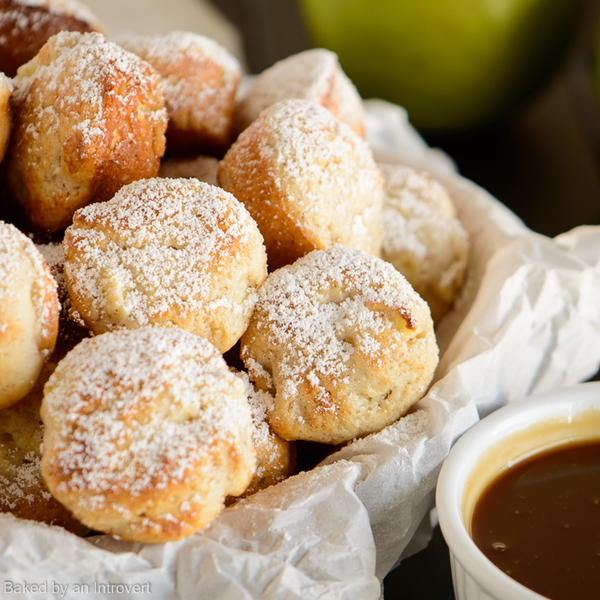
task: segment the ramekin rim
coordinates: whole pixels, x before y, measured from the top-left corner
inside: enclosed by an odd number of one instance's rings
[[[477,423],[456,442],[443,464],[438,477],[436,492],[436,505],[441,529],[452,555],[475,581],[488,593],[494,595],[500,591],[513,600],[545,600],[545,597],[512,579],[486,557],[471,538],[462,517],[462,493],[464,484],[481,453],[505,437],[519,430],[509,427],[509,423],[522,422],[522,428],[537,422],[571,412],[583,412],[584,406],[575,411],[576,406],[590,400],[595,392],[600,400],[600,382],[588,382],[531,397],[503,407],[492,413]],[[546,410],[540,413],[540,401]]]

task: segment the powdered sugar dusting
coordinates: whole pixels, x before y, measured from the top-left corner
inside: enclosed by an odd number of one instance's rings
[[[294,98],[318,101],[327,91],[328,81],[337,65],[337,57],[333,52],[323,49],[312,49],[283,59],[275,63],[255,78],[244,100],[245,110],[257,116],[264,109],[281,100]]]
[[[100,29],[97,19],[85,6],[74,0],[12,0],[0,9],[0,28],[7,33],[0,35],[0,43],[5,45],[19,37],[42,36],[47,37],[49,28],[51,32],[56,26],[56,17],[74,18],[91,28]]]
[[[267,446],[270,442],[270,438],[272,434],[267,419],[268,413],[273,409],[274,403],[273,397],[267,392],[256,389],[245,372],[235,372],[243,383],[250,408],[254,428],[253,433],[253,439],[255,446]]]
[[[0,221],[0,291],[4,294],[9,294],[13,289],[14,284],[12,278],[17,273],[22,269],[22,264],[24,259],[29,262],[36,273],[39,277],[48,277],[47,269],[43,258],[31,240],[11,224]]]
[[[31,11],[26,15],[20,6],[13,8],[7,8],[0,11],[0,28],[8,33],[0,34],[0,44],[6,47],[11,39],[23,35],[28,36],[43,33],[48,23],[48,17],[46,13],[39,11],[35,12]]]
[[[91,25],[97,26],[97,19],[87,7],[81,3],[75,0],[16,0],[15,4],[20,4],[26,6],[44,8],[49,12],[55,14],[60,14],[72,16]]]
[[[44,258],[47,264],[56,278],[63,269],[64,265],[64,252],[61,243],[55,242],[51,242],[46,244],[36,244],[36,246]]]
[[[252,375],[254,380],[259,380],[263,381],[265,386],[269,389],[273,389],[273,383],[271,375],[260,363],[250,356],[244,356],[244,363],[246,367]]]
[[[434,225],[442,229],[451,227],[455,212],[452,202],[445,189],[427,173],[416,171],[412,168],[400,165],[387,165],[383,164],[379,166],[384,175],[386,194],[384,205],[384,236],[383,249],[384,255],[392,255],[404,250],[408,250],[417,257],[424,258],[428,251],[426,243],[420,238],[419,233],[424,227]]]
[[[241,371],[235,373],[243,381],[251,412],[253,424],[253,441],[256,452],[257,461],[255,475],[246,492],[250,494],[284,479],[290,475],[292,463],[289,444],[274,433],[267,420],[269,414],[274,408],[274,398],[270,393],[256,388],[250,380],[246,372]]]
[[[167,59],[174,60],[177,54],[187,54],[191,57],[204,56],[209,58],[224,70],[224,78],[240,72],[240,65],[236,58],[232,55],[222,46],[212,39],[195,33],[184,31],[175,31],[164,34],[157,34],[145,36],[133,36],[121,39],[120,43],[132,52],[145,57],[150,61]]]
[[[12,225],[0,221],[0,298],[17,298],[22,291],[15,286],[15,277],[23,271],[25,260],[33,270],[34,278],[31,288],[31,299],[34,304],[41,326],[41,335],[44,340],[54,328],[56,315],[54,304],[51,300],[56,293],[57,285],[50,273],[44,259],[31,240]],[[0,322],[0,333],[2,328]]]
[[[59,329],[59,336],[62,335],[63,339],[69,336],[69,331],[65,324],[69,320],[75,323],[80,327],[85,328],[85,324],[78,313],[73,310],[65,279],[64,270],[64,251],[61,243],[57,242],[52,242],[44,244],[36,244],[36,246],[44,258],[57,285],[57,289],[61,312],[60,311],[61,321]]]
[[[228,132],[231,127],[231,116],[235,95],[241,74],[241,68],[236,58],[214,40],[194,33],[182,31],[175,31],[170,33],[145,36],[134,36],[122,39],[120,42],[123,47],[148,61],[160,73],[168,113],[182,129],[200,128],[205,129],[215,136],[221,136]]]
[[[45,487],[40,470],[40,448],[43,432],[40,411],[43,384],[53,367],[49,364],[44,369],[32,391],[16,404],[0,411],[0,510],[14,511],[18,516],[35,514],[53,502],[51,495]]]
[[[72,291],[85,297],[100,316],[107,316],[108,307],[116,302],[125,315],[119,323],[134,326],[147,325],[160,315],[210,312],[219,307],[225,307],[237,314],[250,311],[256,296],[251,292],[242,303],[233,302],[221,292],[218,282],[229,263],[241,260],[250,240],[260,239],[256,225],[243,206],[231,195],[219,188],[191,179],[157,179],[137,181],[122,188],[110,202],[94,204],[79,210],[65,236],[67,252],[66,275]]]
[[[287,397],[297,395],[299,386],[309,383],[324,410],[336,410],[336,404],[332,402],[323,380],[332,378],[343,383],[349,383],[350,374],[347,364],[354,352],[361,352],[376,360],[381,347],[379,339],[391,325],[384,311],[387,307],[400,311],[408,326],[412,327],[412,312],[416,305],[423,302],[406,281],[390,264],[359,251],[336,246],[327,250],[311,252],[293,264],[272,273],[260,290],[255,315],[258,328],[268,330],[271,343],[282,351],[282,360],[277,365],[280,387],[276,391]],[[242,357],[253,379],[260,378],[261,373],[256,371],[254,359],[248,361],[248,352],[244,347]]]
[[[12,79],[4,74],[5,73],[0,73],[0,97],[9,96],[14,90],[14,84]]]
[[[284,99],[303,99],[325,104],[332,99],[328,97],[335,92],[335,106],[331,106],[337,116],[350,124],[362,120],[362,108],[360,98],[354,86],[345,76],[341,70],[336,54],[328,50],[316,48],[308,50],[288,57],[276,63],[264,71],[254,80],[241,104],[240,110],[247,124],[255,119],[264,109]]]
[[[14,468],[10,478],[0,474],[0,505],[13,511],[23,504],[35,504],[41,500],[46,502],[51,500],[52,496],[43,486],[40,470],[40,456],[33,452],[29,452],[23,456],[23,462]]]
[[[224,164],[241,186],[248,175],[257,181],[265,177],[263,164],[273,165],[268,174],[277,190],[288,202],[287,218],[295,221],[299,229],[305,231],[308,238],[316,237],[317,247],[326,247],[336,243],[378,254],[380,246],[380,224],[383,195],[383,183],[368,145],[345,124],[337,120],[324,108],[313,102],[293,99],[282,101],[265,110],[249,129],[242,133],[230,151],[236,158],[235,162],[225,157]],[[258,145],[261,164],[253,163],[254,144]],[[261,201],[267,203],[274,201],[266,195]]]
[[[45,244],[36,244],[36,248],[44,258],[56,283],[59,300],[63,310],[68,310],[69,300],[64,273],[64,252],[61,243],[49,243]]]
[[[55,115],[60,114],[70,115],[73,111],[81,114],[77,127],[84,147],[92,146],[99,135],[105,135],[106,127],[104,108],[105,95],[109,93],[117,99],[121,111],[130,110],[132,106],[138,106],[140,89],[148,90],[158,86],[158,77],[151,67],[135,55],[110,42],[101,33],[61,32],[50,39],[45,48],[37,57],[19,69],[15,79],[15,89],[14,96],[17,102],[26,102],[32,85],[43,83],[44,96],[52,99],[52,105],[40,105],[35,120],[30,126],[32,136],[39,129],[58,132],[59,121]],[[125,73],[129,84],[107,90],[107,82],[113,82]],[[150,112],[148,118],[158,122],[166,120],[165,109]],[[70,77],[73,72],[78,77]]]
[[[468,252],[468,236],[457,217],[452,200],[443,186],[426,173],[417,171],[407,166],[381,164],[381,169],[385,179],[386,195],[383,212],[384,234],[382,256],[402,272],[430,304],[435,319],[441,318],[453,301],[462,283]]]
[[[62,476],[59,490],[86,492],[81,499],[93,510],[100,508],[110,493],[126,492],[135,496],[151,489],[162,489],[196,474],[202,467],[202,458],[213,450],[219,440],[233,440],[250,436],[250,414],[241,381],[230,372],[221,356],[208,341],[178,329],[145,328],[114,332],[84,340],[62,360],[46,386],[42,414],[46,428],[44,442],[44,461],[50,461]]]

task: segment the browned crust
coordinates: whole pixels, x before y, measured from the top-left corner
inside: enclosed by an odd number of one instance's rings
[[[14,198],[23,208],[30,226],[38,231],[55,232],[69,225],[75,210],[89,203],[108,200],[124,185],[137,179],[156,176],[165,145],[166,114],[163,119],[156,118],[156,113],[165,106],[158,76],[149,64],[143,63],[144,78],[137,78],[117,69],[112,69],[102,82],[102,111],[105,121],[102,135],[97,135],[90,139],[85,139],[82,129],[72,128],[73,110],[78,111],[82,122],[93,113],[93,108],[85,104],[84,99],[77,106],[69,105],[69,111],[57,114],[59,139],[38,113],[41,107],[52,106],[56,103],[42,78],[33,81],[24,98],[17,100],[14,93],[10,100],[15,118],[9,158],[8,180]],[[43,65],[51,62],[52,50],[45,46],[38,54]],[[74,65],[72,73],[61,73],[63,80],[80,76]]]
[[[219,184],[244,204],[257,223],[265,241],[270,271],[293,262],[313,250],[322,249],[320,245],[309,239],[304,230],[287,209],[287,200],[285,194],[278,185],[272,173],[272,165],[268,158],[264,158],[260,150],[261,137],[259,128],[251,127],[245,131],[227,153],[219,165],[218,176]]]
[[[226,95],[222,89],[223,68],[207,57],[199,61],[183,57],[177,65],[176,73],[183,81],[188,80],[191,94],[182,110],[170,112],[167,133],[167,145],[170,152],[179,153],[185,153],[202,152],[219,156],[229,147],[233,139],[234,129],[234,117],[236,94],[240,76],[237,77],[237,83]],[[199,87],[212,90],[219,95],[218,102],[224,126],[216,129],[213,124],[214,118],[202,120],[188,118],[187,111],[198,111],[197,100],[193,90]],[[161,73],[160,65],[156,65]]]
[[[349,126],[362,138],[366,138],[366,127],[364,121],[364,116],[362,113],[362,108],[359,104],[355,113],[349,114],[342,114],[340,103],[340,99],[342,98],[343,88],[347,83],[343,81],[342,76],[338,69],[333,71],[328,79],[328,84],[326,93],[320,99],[320,104],[327,109],[338,118],[343,121]]]
[[[228,237],[228,242],[220,246],[219,252],[214,255],[210,265],[211,272],[215,274],[214,284],[229,286],[241,277],[248,277],[246,294],[260,286],[266,277],[266,259],[260,234],[253,222],[235,199],[229,197],[228,203],[216,225]],[[251,306],[247,310],[243,323],[231,318],[231,309],[227,306],[210,307],[208,296],[201,296],[213,292],[196,289],[194,293],[194,307],[186,307],[176,302],[161,311],[148,316],[149,322],[156,326],[171,327],[175,326],[206,338],[222,352],[229,350],[238,340],[245,329],[246,321],[250,318]],[[86,252],[88,244],[85,234],[87,230],[102,231],[106,238],[114,241],[121,247],[126,247],[127,234],[132,230],[116,217],[93,219],[76,212],[71,226],[66,230],[63,242],[66,264],[77,265],[79,270],[83,265],[87,273],[97,268]],[[97,334],[116,329],[122,324],[111,320],[106,314],[106,304],[99,310],[95,300],[76,277],[66,275],[66,285],[73,308],[80,316],[90,330]],[[250,228],[251,235],[247,237],[241,233],[228,235],[231,222],[236,220],[245,228]],[[223,190],[213,186],[210,199],[216,201],[227,196]],[[257,257],[260,261],[260,272],[256,273],[254,265]],[[158,211],[154,213],[155,219],[161,216]]]
[[[0,75],[0,162],[3,160],[7,149],[12,123],[12,114],[10,106],[10,99],[11,91],[9,81]]]
[[[47,357],[53,352],[57,340],[59,325],[60,305],[54,280],[48,267],[44,264],[46,275],[44,282],[44,291],[43,304],[47,313],[47,317],[39,344],[40,349]]]
[[[234,115],[237,90],[241,76],[240,70],[222,64],[209,53],[205,55],[200,41],[195,53],[192,42],[189,52],[176,49],[169,53],[166,48],[161,52],[152,47],[152,37],[142,37],[131,40],[125,39],[121,41],[121,45],[150,63],[162,77],[165,100],[169,117],[169,123],[167,131],[167,149],[170,154],[181,154],[206,153],[221,157],[232,141],[234,130]]]
[[[101,31],[96,25],[82,20],[73,15],[49,11],[47,7],[23,4],[17,0],[0,0],[0,71],[11,77],[15,75],[18,67],[32,59],[50,37],[61,31],[67,30],[84,32]]]
[[[341,67],[337,58],[331,60],[333,55],[327,51],[331,56],[329,61],[322,63],[322,68],[316,78],[325,77],[325,85],[317,90],[312,88],[308,80],[305,90],[285,93],[279,93],[281,85],[273,69],[280,71],[285,64],[287,70],[297,68],[295,60],[308,53],[323,52],[323,50],[315,49],[290,56],[268,68],[260,74],[245,96],[239,103],[235,118],[235,125],[238,132],[244,131],[251,123],[257,119],[260,113],[271,105],[285,99],[300,98],[316,102],[328,110],[337,118],[348,125],[357,134],[362,138],[366,137],[365,117],[361,99],[356,89]],[[292,73],[288,72],[283,75],[284,79],[289,75],[293,79]],[[258,102],[256,102],[264,93],[267,97]],[[267,92],[274,92],[272,95]]]
[[[153,543],[171,541],[183,538],[208,524],[221,509],[219,501],[195,506],[187,510],[173,511],[172,505],[165,509],[164,493],[149,486],[142,494],[133,496],[125,490],[114,489],[109,494],[103,493],[104,499],[103,506],[95,510],[83,508],[82,500],[87,496],[92,497],[96,494],[94,490],[78,490],[69,485],[72,473],[64,473],[51,458],[44,455],[42,463],[42,475],[53,495],[63,504],[72,508],[75,515],[83,522],[94,528],[127,540]],[[189,498],[188,488],[195,477],[191,476],[176,484],[172,483],[169,487],[169,500],[180,499],[182,503]],[[113,506],[127,507],[132,516],[124,521],[122,512],[112,509]],[[173,515],[175,519],[164,518],[160,513],[167,513]],[[202,496],[209,496],[208,488]]]
[[[296,463],[296,446],[294,442],[289,442],[281,438],[276,434],[272,432],[270,436],[270,443],[263,449],[257,447],[257,464],[262,470],[261,476],[255,474],[246,490],[241,497],[246,497],[266,488],[276,484],[290,476],[294,471]]]
[[[43,455],[41,468],[43,479],[55,498],[65,506],[70,508],[80,521],[90,527],[110,534],[124,540],[151,543],[160,543],[179,540],[205,527],[217,516],[224,506],[225,491],[223,487],[230,486],[230,495],[237,496],[245,491],[253,475],[243,455],[235,448],[235,441],[220,438],[213,443],[210,454],[196,464],[191,464],[186,470],[186,476],[179,481],[171,481],[166,492],[165,487],[158,488],[152,479],[135,497],[126,489],[115,487],[109,492],[96,490],[92,487],[84,489],[71,485],[74,471],[66,473],[49,453]],[[227,482],[214,480],[205,474],[213,469],[217,470],[226,468],[231,476]],[[99,494],[104,498],[102,504],[96,510],[86,505],[86,497],[93,498]],[[124,517],[123,508],[130,512],[129,516]],[[172,470],[172,465],[165,464],[165,470]]]

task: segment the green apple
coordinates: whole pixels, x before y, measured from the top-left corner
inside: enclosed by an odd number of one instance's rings
[[[380,97],[405,105],[414,124],[425,130],[443,132],[473,127],[495,120],[526,99],[545,82],[560,62],[579,14],[580,0],[300,0],[309,32],[316,44],[336,51],[345,70],[365,97]]]

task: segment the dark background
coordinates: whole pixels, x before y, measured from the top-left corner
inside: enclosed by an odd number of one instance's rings
[[[529,227],[541,233],[552,236],[582,224],[600,224],[600,104],[594,96],[591,79],[593,38],[600,12],[600,0],[587,1],[578,29],[561,69],[546,88],[525,107],[510,115],[501,122],[482,130],[455,136],[426,136],[428,142],[445,150],[456,162],[461,173],[486,188],[524,220]],[[311,46],[295,0],[211,0],[238,27],[242,35],[249,72],[257,73],[277,60]],[[427,549],[406,560],[385,579],[385,599],[421,600],[426,599],[453,599],[447,548],[438,527]]]

